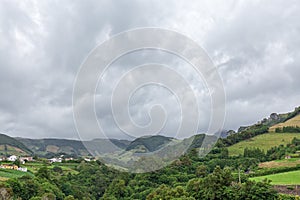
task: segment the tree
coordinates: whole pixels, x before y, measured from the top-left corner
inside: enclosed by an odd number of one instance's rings
[[[124,180],[120,179],[115,179],[110,185],[105,193],[104,197],[106,197],[102,199],[107,199],[109,197],[113,197],[117,199],[123,199],[124,197],[129,195],[129,193],[126,187],[125,182]]]
[[[42,200],[56,200],[56,196],[52,193],[47,193],[42,196]]]
[[[75,200],[74,196],[70,195],[66,197],[65,196],[64,200]]]
[[[18,166],[19,168],[21,165],[21,163],[19,159],[18,159],[14,161],[13,164]]]
[[[13,195],[13,192],[11,188],[6,188],[4,185],[0,184],[0,200],[7,200],[12,199]]]
[[[50,178],[50,173],[47,167],[43,166],[45,167],[41,167],[38,171],[36,175],[38,177],[48,179]]]
[[[187,190],[194,198],[199,199],[214,199],[218,200],[229,199],[228,190],[227,192],[228,187],[230,187],[233,180],[233,177],[229,168],[225,168],[223,171],[218,165],[213,172],[213,173],[208,175],[207,177],[198,179],[194,179],[189,182],[187,186]]]
[[[190,196],[190,195],[183,187],[179,186],[173,189],[165,185],[161,185],[161,186],[148,195],[146,199],[149,200],[167,200],[171,199],[190,200],[194,200],[196,199]]]
[[[229,153],[228,148],[222,148],[220,153],[220,157],[223,159],[228,158],[229,157]]]
[[[208,173],[208,169],[206,165],[199,165],[196,169],[196,176],[201,178],[205,177]]]

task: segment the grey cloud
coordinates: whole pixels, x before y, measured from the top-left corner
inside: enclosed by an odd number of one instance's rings
[[[223,80],[227,96],[227,108],[226,129],[236,129],[240,125],[253,123],[273,112],[286,112],[299,105],[300,89],[299,69],[300,59],[300,22],[300,3],[296,1],[258,1],[252,2],[194,1],[187,3],[183,1],[146,1],[94,1],[32,1],[25,3],[17,1],[4,1],[0,6],[0,131],[14,136],[35,137],[56,137],[77,138],[72,115],[72,89],[77,70],[90,51],[97,45],[112,35],[128,29],[149,26],[174,29],[189,36],[205,48],[218,67]],[[201,118],[199,131],[206,131],[210,116],[210,99],[202,79],[196,76],[188,65],[171,56],[159,53],[152,54],[145,53],[130,55],[111,66],[104,78],[107,82],[105,89],[97,94],[97,111],[99,119],[106,124],[105,128],[116,138],[120,130],[114,124],[109,106],[112,87],[122,74],[131,67],[149,61],[173,65],[190,83],[198,97]],[[162,131],[173,133],[179,125],[178,108],[173,98],[164,91],[153,88],[148,90],[141,90],[134,98],[134,103],[130,108],[134,119],[141,124],[147,123],[148,118],[145,112],[156,102],[163,102],[171,117]]]

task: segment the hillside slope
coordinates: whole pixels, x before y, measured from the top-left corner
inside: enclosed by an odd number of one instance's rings
[[[138,138],[131,142],[126,149],[128,151],[133,150],[131,149],[141,148],[145,150],[147,152],[152,152],[157,150],[161,148],[173,140],[173,138],[163,136],[159,135],[154,135],[156,136],[147,136]]]
[[[107,143],[108,143],[108,139],[96,139],[89,141],[85,141],[83,142],[78,140],[60,139],[36,139],[20,138],[16,138],[16,139],[24,144],[33,152],[38,155],[42,156],[51,157],[55,154],[66,154],[74,156],[85,156],[90,155],[90,153],[86,148],[85,144],[86,145],[88,146],[90,151],[98,150],[97,149],[100,145],[102,148],[101,147],[102,150]],[[111,139],[110,141],[119,148],[124,149],[129,145],[130,141],[124,140]],[[112,149],[106,149],[109,151],[113,151],[115,149],[111,150]]]
[[[19,155],[28,155],[32,154],[32,151],[28,148],[21,142],[13,138],[3,134],[0,134],[0,155],[10,155],[14,154]]]
[[[299,114],[294,117],[286,121],[275,125],[269,128],[270,133],[271,132],[275,132],[276,127],[277,128],[281,128],[291,126],[296,127],[296,126],[300,127],[300,114]]]
[[[60,139],[36,139],[20,138],[16,138],[16,139],[24,144],[36,154],[39,155],[53,154],[62,153],[80,156],[81,155],[87,155],[89,154],[85,147],[84,146],[81,141],[74,140]]]
[[[259,135],[254,137],[247,140],[245,140],[228,147],[229,153],[229,155],[233,156],[234,155],[239,155],[239,154],[243,155],[244,149],[247,148],[259,148],[264,150],[265,152],[271,148],[275,146],[278,146],[282,144],[285,145],[291,142],[294,137],[300,138],[300,133],[264,133],[266,134]]]

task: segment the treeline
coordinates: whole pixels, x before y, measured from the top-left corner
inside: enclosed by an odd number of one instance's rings
[[[265,150],[262,150],[258,148],[246,148],[245,147],[243,156],[246,158],[256,158],[260,161],[262,162],[267,160],[266,155],[264,151]]]
[[[268,132],[269,128],[268,126],[259,124],[260,125],[255,125],[241,132],[234,134],[228,136],[227,138],[219,139],[216,145],[218,147],[226,147],[237,143],[244,140],[249,139],[258,135],[263,134]]]
[[[298,151],[300,151],[300,139],[294,137],[290,144],[285,145],[287,146],[281,145],[273,147],[266,152],[266,153],[262,150],[258,148],[246,148],[245,147],[243,156],[246,158],[255,158],[262,162],[267,161],[276,160],[285,158],[285,156],[289,156],[291,155],[295,157],[300,157],[300,154],[297,154]]]
[[[300,133],[300,127],[298,126],[287,126],[283,127],[279,127],[275,129],[275,132],[278,133]]]
[[[146,200],[156,200],[179,199],[191,200],[200,199],[208,200],[210,199],[235,200],[242,199],[262,199],[260,200],[269,199],[277,199],[278,195],[277,193],[268,182],[256,182],[248,180],[242,183],[235,182],[230,169],[226,167],[223,171],[220,167],[216,167],[214,171],[210,174],[202,178],[191,179],[186,185],[182,186],[178,186],[174,188],[165,185],[161,185],[160,187],[153,191],[147,196]]]
[[[300,165],[296,165],[298,166],[291,167],[287,167],[271,168],[267,168],[255,171],[255,173],[249,174],[249,177],[263,176],[273,174],[282,173],[292,171],[300,170]]]
[[[300,115],[300,107],[296,107],[294,111],[288,114],[288,115],[284,121],[284,122],[289,120],[290,119],[291,119],[298,115],[299,113]]]

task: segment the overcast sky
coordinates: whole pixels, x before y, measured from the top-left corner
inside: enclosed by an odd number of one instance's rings
[[[51,137],[78,138],[73,119],[72,104],[73,83],[80,66],[91,50],[111,36],[129,29],[145,27],[158,27],[174,30],[188,36],[204,48],[218,69],[224,84],[226,95],[226,118],[224,128],[236,130],[239,126],[254,123],[274,112],[284,112],[291,111],[300,104],[300,1],[210,1],[116,1],[107,0],[95,1],[26,1],[0,0],[0,132],[13,136],[38,138]],[[120,132],[108,110],[111,87],[129,67],[149,62],[156,62],[172,66],[182,74],[196,93],[200,110],[199,132],[206,132],[210,116],[210,100],[203,80],[197,78],[188,65],[181,60],[166,53],[145,50],[131,55],[114,63],[106,73],[104,85],[97,90],[96,108],[98,119],[109,134],[109,137],[122,138]],[[149,86],[137,91],[130,102],[130,112],[134,121],[141,126],[150,122],[146,111],[158,103],[165,105],[165,111],[168,112],[165,126],[161,132],[171,136],[179,126],[180,110],[174,97],[170,92],[157,86]]]

